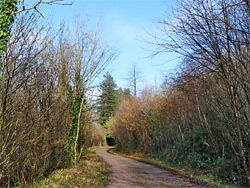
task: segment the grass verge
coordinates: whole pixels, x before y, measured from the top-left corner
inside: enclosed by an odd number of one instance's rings
[[[76,164],[71,166],[71,167],[64,169],[60,169],[55,171],[50,175],[46,178],[39,178],[38,180],[34,181],[31,187],[63,187],[73,187],[96,188],[106,187],[108,181],[108,177],[111,172],[111,167],[104,161],[101,158],[94,154],[94,149],[91,149],[91,152],[89,153],[82,159]]]
[[[223,187],[228,188],[233,186],[224,184],[219,180],[215,177],[209,174],[208,174],[204,171],[198,169],[194,169],[187,167],[181,167],[171,166],[156,158],[153,158],[141,153],[125,153],[118,151],[114,149],[109,150],[110,153],[115,154],[122,155],[122,156],[138,160],[146,163],[151,164],[160,168],[167,170],[176,175],[179,175],[187,177],[191,180],[189,181],[195,181],[199,185],[203,187]]]

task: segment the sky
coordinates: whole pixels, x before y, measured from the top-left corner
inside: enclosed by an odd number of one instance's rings
[[[52,16],[52,21],[55,26],[59,26],[60,21],[65,19],[72,23],[74,19],[74,15],[89,16],[91,22],[95,23],[101,15],[103,18],[103,32],[107,41],[114,45],[118,53],[118,56],[114,63],[109,67],[109,71],[113,77],[118,86],[124,88],[128,87],[128,81],[125,79],[129,77],[129,73],[134,63],[140,69],[142,78],[140,83],[141,87],[148,86],[154,87],[157,83],[158,87],[163,81],[165,75],[172,72],[177,64],[175,61],[170,61],[174,58],[169,54],[163,54],[153,58],[151,52],[143,48],[148,48],[147,44],[144,42],[150,40],[149,33],[155,32],[157,25],[157,21],[163,16],[164,12],[171,12],[172,0],[168,0],[164,2],[160,0],[74,0],[73,5],[67,6],[51,5],[53,6],[43,5],[40,10],[46,19]],[[101,82],[103,78],[101,75],[97,82]],[[66,0],[63,2],[70,2],[70,0]]]

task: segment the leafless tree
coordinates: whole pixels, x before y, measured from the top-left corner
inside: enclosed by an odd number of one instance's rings
[[[126,79],[128,82],[130,87],[132,87],[132,91],[133,91],[135,98],[137,95],[138,89],[138,85],[141,81],[142,77],[141,76],[142,72],[139,69],[136,64],[133,64],[129,72],[129,75],[127,79]]]
[[[116,57],[116,55],[113,47],[107,44],[104,40],[100,29],[101,19],[97,22],[95,26],[91,27],[88,24],[86,20],[84,22],[78,15],[75,19],[75,25],[74,30],[67,29],[64,36],[68,51],[70,55],[69,73],[70,77],[70,81],[69,85],[71,85],[73,96],[72,101],[80,100],[80,103],[74,105],[79,105],[79,110],[76,118],[77,120],[75,140],[72,146],[72,150],[75,160],[77,160],[77,147],[80,129],[84,126],[81,122],[81,118],[84,108],[86,107],[84,103],[86,93],[90,88],[95,79],[104,71],[106,67],[112,63]]]
[[[162,19],[160,22],[161,26],[161,35],[155,36],[153,43],[159,47],[156,53],[169,52],[175,52],[191,60],[193,66],[201,72],[209,73],[215,75],[219,80],[230,101],[229,103],[232,111],[231,118],[235,120],[232,123],[236,126],[239,146],[238,145],[239,153],[236,157],[240,156],[249,186],[250,184],[249,163],[247,157],[249,152],[249,143],[245,140],[250,140],[245,132],[249,124],[249,107],[250,103],[248,95],[250,87],[249,82],[250,78],[248,73],[250,68],[248,64],[249,60],[249,36],[250,32],[249,23],[249,2],[240,0],[200,0],[196,1],[192,0],[179,1],[180,5],[175,11],[175,17],[171,20]],[[223,105],[229,106],[228,102]]]
[[[51,139],[56,136],[58,142],[62,137],[55,134],[51,135],[53,131],[52,127],[58,119],[52,119],[58,115],[57,112],[64,113],[63,107],[52,112],[52,108],[56,109],[55,104],[56,100],[53,96],[55,95],[55,91],[53,75],[53,69],[49,63],[49,59],[48,48],[52,43],[54,38],[52,30],[43,23],[38,21],[38,17],[34,14],[27,13],[14,22],[11,37],[6,50],[2,57],[3,66],[1,68],[1,86],[0,101],[1,105],[0,118],[0,146],[1,186],[10,186],[14,182],[24,182],[27,180],[32,180],[36,173],[38,173],[38,164],[42,165],[44,170],[48,169],[48,162],[52,152],[51,148],[54,145],[54,152],[57,152],[56,149],[60,144],[55,146]],[[61,135],[65,136],[65,132]],[[43,160],[44,164],[40,164]],[[61,127],[62,131],[65,128]],[[58,154],[54,153],[55,157]]]

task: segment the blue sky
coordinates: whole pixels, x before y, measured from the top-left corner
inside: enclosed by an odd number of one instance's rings
[[[142,79],[141,87],[148,85],[153,86],[158,82],[159,86],[162,82],[165,74],[170,73],[177,64],[173,62],[169,63],[164,63],[171,60],[171,55],[163,55],[152,58],[150,57],[151,53],[143,49],[147,45],[140,40],[149,40],[149,36],[146,32],[155,32],[157,20],[163,15],[165,11],[171,12],[172,0],[164,2],[160,0],[83,0],[75,0],[74,4],[70,6],[56,6],[58,5],[49,6],[43,5],[41,11],[47,19],[51,14],[54,25],[58,26],[61,20],[65,19],[70,22],[74,20],[74,15],[80,14],[83,18],[86,15],[90,16],[90,21],[95,23],[102,14],[103,20],[103,28],[106,39],[115,45],[119,55],[114,64],[110,68],[111,74],[119,87],[127,87],[127,83],[126,79],[133,64],[136,64],[141,71]],[[66,0],[66,2],[70,2],[70,0]]]

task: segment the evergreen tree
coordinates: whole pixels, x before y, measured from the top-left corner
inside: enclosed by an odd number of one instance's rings
[[[112,76],[108,73],[107,72],[104,76],[104,80],[102,82],[100,86],[101,92],[101,96],[100,94],[98,102],[99,104],[98,108],[99,118],[99,123],[105,128],[107,128],[105,124],[113,114],[117,103],[117,95],[116,88],[117,86]]]
[[[128,88],[123,88],[125,89],[120,88],[116,90],[117,103],[118,103],[125,97],[130,97],[131,95],[130,89]]]
[[[101,91],[101,95],[99,97],[98,104],[99,122],[107,131],[106,139],[107,143],[107,144],[111,146],[115,144],[115,140],[114,136],[110,133],[109,129],[111,118],[114,114],[115,109],[122,97],[127,96],[131,96],[130,92],[131,91],[127,88],[123,90],[122,88],[117,89],[116,90],[117,86],[112,76],[108,73],[107,72],[105,76],[104,74],[104,79],[100,86]]]

